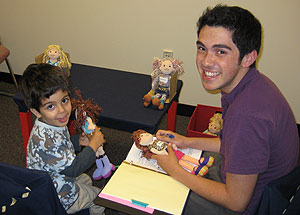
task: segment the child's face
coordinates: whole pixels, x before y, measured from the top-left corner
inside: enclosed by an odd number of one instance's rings
[[[70,98],[67,91],[58,90],[57,92],[56,92],[48,98],[45,98],[41,100],[41,104],[40,111],[34,110],[36,109],[31,109],[35,116],[47,124],[59,127],[62,127],[67,125],[71,114],[71,103]]]

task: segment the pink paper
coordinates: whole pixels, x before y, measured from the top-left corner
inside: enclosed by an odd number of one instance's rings
[[[100,193],[98,196],[105,199],[110,200],[114,202],[115,202],[131,207],[148,213],[153,214],[154,210],[153,208],[146,206],[148,207],[143,207],[136,205],[132,204],[131,201],[123,199],[116,197],[106,194]]]

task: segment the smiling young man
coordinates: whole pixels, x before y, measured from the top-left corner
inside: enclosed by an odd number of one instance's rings
[[[184,214],[255,214],[264,186],[271,181],[290,172],[297,164],[299,148],[299,140],[297,128],[294,116],[286,100],[274,83],[256,69],[256,61],[261,45],[261,23],[248,11],[239,7],[230,7],[222,5],[218,5],[212,9],[208,8],[198,20],[198,27],[197,54],[196,63],[204,88],[208,90],[221,90],[222,96],[221,100],[222,106],[223,128],[218,138],[188,138],[172,132],[160,130],[156,135],[158,139],[176,144],[180,148],[193,148],[220,153],[220,162],[216,162],[215,168],[210,170],[207,178],[198,177],[188,173],[180,167],[171,147],[168,148],[169,154],[165,156],[153,156],[161,167],[177,180],[184,184],[192,190],[186,204]],[[172,133],[175,137],[171,139],[165,133]]]

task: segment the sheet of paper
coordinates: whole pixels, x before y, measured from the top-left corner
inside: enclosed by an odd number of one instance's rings
[[[157,161],[153,159],[148,160],[144,157],[142,155],[142,151],[135,146],[134,142],[125,160],[126,162],[134,164],[140,166],[150,169],[167,174],[157,163]],[[179,149],[185,154],[198,159],[201,157],[202,152],[201,150],[191,149]]]
[[[117,197],[128,201],[135,200],[145,203],[149,204],[149,207],[173,214],[181,214],[187,197],[189,192],[188,188],[175,180],[171,177],[167,175],[143,168],[128,164],[123,162],[117,170],[104,188],[101,193]]]

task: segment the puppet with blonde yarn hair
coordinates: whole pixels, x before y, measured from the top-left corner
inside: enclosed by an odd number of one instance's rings
[[[184,70],[182,66],[182,62],[179,60],[171,58],[164,58],[162,59],[155,57],[153,63],[153,72],[151,73],[152,81],[152,90],[156,94],[152,97],[149,93],[144,96],[144,107],[148,107],[152,101],[152,104],[158,107],[158,109],[163,110],[165,101],[169,98],[170,88],[170,82],[171,78],[176,71],[179,75],[183,74]]]
[[[49,45],[45,50],[43,53],[43,55],[42,62],[50,64],[54,66],[58,66],[65,70],[67,74],[69,77],[69,69],[71,68],[71,64],[68,58],[67,54],[62,51],[62,47],[58,45]]]
[[[215,113],[210,119],[208,129],[203,132],[203,133],[215,136],[218,136],[220,132],[222,129],[223,122],[222,118],[222,114],[220,113]]]
[[[92,135],[95,129],[100,129],[96,126],[97,118],[101,112],[101,108],[90,99],[86,100],[83,99],[80,90],[76,89],[75,91],[76,97],[71,100],[72,104],[72,111],[75,111],[75,115],[74,128],[78,133],[84,132],[88,138]],[[96,164],[97,168],[94,172],[92,176],[94,180],[98,180],[102,178],[108,178],[112,173],[115,169],[115,167],[109,160],[102,146],[101,145],[96,153]]]
[[[150,159],[152,155],[152,154],[167,155],[167,150],[168,143],[166,142],[160,141],[156,139],[153,135],[141,129],[134,132],[133,131],[132,137],[134,140],[135,145],[141,150],[144,157],[148,159]],[[203,176],[208,172],[208,168],[212,166],[214,162],[214,158],[210,156],[203,158],[197,159],[185,154],[179,150],[177,150],[177,148],[175,144],[173,144],[173,149],[178,160],[179,160],[179,164],[193,174]]]

